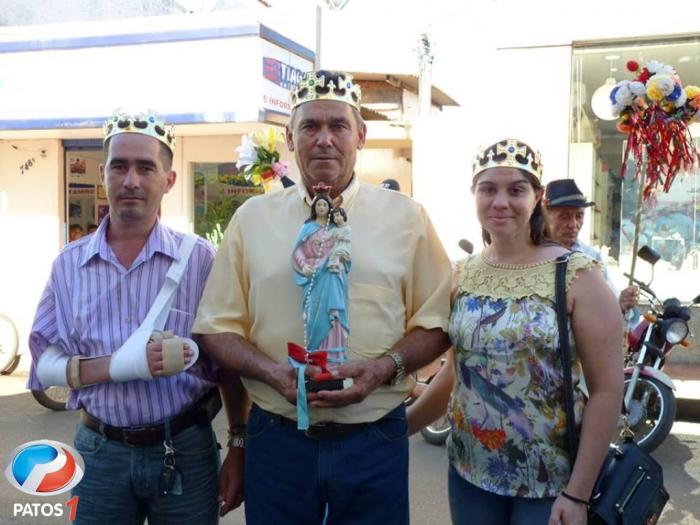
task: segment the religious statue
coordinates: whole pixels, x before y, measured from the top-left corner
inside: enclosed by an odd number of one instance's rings
[[[297,406],[299,428],[308,428],[308,418],[306,410],[306,391],[341,389],[348,386],[350,380],[334,379],[329,370],[347,361],[347,344],[349,332],[348,311],[348,275],[351,265],[350,252],[351,230],[347,223],[347,215],[344,209],[336,206],[328,194],[328,187],[320,185],[314,188],[315,194],[309,219],[303,224],[297,237],[292,256],[292,266],[294,270],[296,284],[302,288],[302,319],[304,327],[304,347],[289,342],[289,361],[296,369],[299,376]],[[304,378],[305,368],[308,364],[319,366],[323,371],[310,379]]]

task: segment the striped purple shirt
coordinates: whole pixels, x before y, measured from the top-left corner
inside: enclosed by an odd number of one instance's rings
[[[35,370],[36,362],[49,344],[59,344],[69,355],[104,356],[117,350],[143,321],[162,286],[172,261],[179,258],[179,246],[184,235],[157,222],[139,255],[128,270],[119,262],[106,239],[108,217],[101,224],[96,232],[67,245],[54,262],[50,278],[39,303],[29,340],[33,362],[27,387],[31,389],[42,389]],[[201,350],[198,362],[188,371],[164,378],[100,384],[70,391],[69,408],[83,408],[106,424],[122,427],[154,423],[176,415],[189,406],[214,384],[215,366]],[[180,336],[189,337],[201,295],[213,261],[214,249],[207,241],[198,239],[176,293],[165,327]]]

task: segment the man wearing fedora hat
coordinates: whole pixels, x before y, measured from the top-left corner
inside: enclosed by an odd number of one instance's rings
[[[585,208],[593,206],[595,202],[589,202],[572,179],[557,179],[546,185],[544,204],[545,231],[548,238],[561,244],[571,250],[581,252],[599,261],[603,266],[605,277],[612,289],[616,289],[609,278],[605,264],[599,252],[592,247],[580,241],[577,236],[583,224]],[[621,291],[619,298],[619,302],[622,313],[624,314],[633,309],[637,302],[639,291],[636,286],[630,286]]]

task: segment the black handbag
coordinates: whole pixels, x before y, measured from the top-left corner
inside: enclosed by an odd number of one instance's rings
[[[663,472],[661,466],[645,451],[636,444],[625,418],[624,440],[620,446],[611,445],[596,482],[589,502],[588,519],[589,525],[653,525],[657,522],[669,498],[663,484]],[[557,258],[556,271],[556,306],[559,336],[559,349],[563,372],[565,392],[565,404],[567,424],[567,440],[571,469],[574,464],[578,447],[578,438],[575,427],[574,414],[574,396],[571,373],[571,359],[568,334],[568,319],[566,307],[565,277],[569,254]]]

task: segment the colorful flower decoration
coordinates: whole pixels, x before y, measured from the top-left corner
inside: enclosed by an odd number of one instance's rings
[[[697,168],[698,156],[688,127],[691,122],[700,122],[700,88],[696,86],[683,86],[678,74],[672,66],[653,60],[642,67],[635,61],[628,61],[626,65],[629,71],[638,74],[634,80],[623,80],[617,83],[610,95],[614,115],[620,117],[616,128],[629,136],[623,162],[622,173],[626,173],[626,165],[630,155],[635,162],[635,178],[645,169],[646,179],[643,198],[648,199],[654,195],[659,187],[668,192],[678,172]]]
[[[258,186],[262,186],[267,192],[273,182],[287,175],[288,171],[287,164],[279,160],[280,155],[277,149],[278,143],[283,142],[282,134],[273,128],[269,128],[266,132],[254,132],[243,136],[242,143],[236,150],[239,154],[239,159],[236,166],[241,170],[244,177]]]

